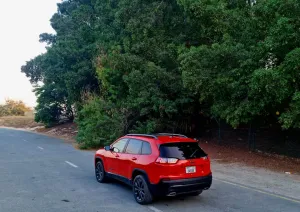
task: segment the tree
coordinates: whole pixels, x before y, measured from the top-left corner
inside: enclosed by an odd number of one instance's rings
[[[48,44],[47,53],[38,56],[32,60],[27,62],[22,68],[22,72],[26,74],[30,79],[31,83],[36,87],[37,101],[37,121],[50,125],[59,121],[59,117],[66,116],[73,120],[74,116],[74,107],[81,102],[81,93],[84,91],[96,92],[98,89],[98,82],[96,78],[95,68],[93,64],[93,59],[95,52],[95,40],[93,32],[93,9],[90,1],[64,1],[58,5],[58,12],[54,14],[51,20],[51,26],[56,30],[56,35],[45,34],[41,34],[40,41]]]
[[[22,71],[36,87],[36,93],[38,97],[37,120],[49,124],[57,123],[63,115],[71,120],[75,117],[79,127],[78,140],[83,146],[100,145],[123,133],[132,132],[141,132],[170,131],[190,134],[193,130],[192,126],[201,118],[223,119],[234,127],[255,122],[280,123],[284,128],[299,127],[300,113],[298,75],[299,64],[300,2],[292,0],[263,0],[257,1],[231,0],[85,0],[64,0],[58,6],[58,12],[50,19],[56,34],[41,34],[40,41],[48,43],[47,52],[35,58],[22,67]],[[117,133],[110,132],[112,128],[117,129]],[[84,96],[93,96],[92,100]]]
[[[246,4],[221,1],[181,1],[182,5],[185,7],[190,19],[199,24],[201,29],[206,29],[205,23],[213,25],[207,29],[213,29],[212,34],[220,36],[214,37],[209,35],[211,39],[209,43],[205,42],[182,53],[180,57],[183,80],[192,92],[198,92],[201,96],[199,101],[210,102],[212,115],[222,118],[235,127],[243,123],[250,123],[255,120],[271,116],[279,110],[285,111],[295,89],[293,79],[289,74],[292,68],[286,66],[285,59],[292,59],[288,56],[299,44],[299,20],[299,12],[299,3],[294,1],[260,1],[250,7]],[[282,122],[290,116],[284,112],[281,118]],[[202,35],[198,34],[200,40]],[[291,60],[295,61],[296,56]]]

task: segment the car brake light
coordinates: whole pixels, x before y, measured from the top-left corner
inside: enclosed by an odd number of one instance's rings
[[[175,164],[179,161],[178,160],[177,158],[164,158],[159,157],[159,159],[158,157],[156,161],[157,163],[166,164]]]

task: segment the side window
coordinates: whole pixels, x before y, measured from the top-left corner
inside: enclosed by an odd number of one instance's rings
[[[142,141],[134,139],[130,139],[127,146],[125,153],[130,154],[140,154],[142,146]]]
[[[151,146],[148,142],[143,142],[142,150],[142,154],[145,155],[150,155],[152,153]]]
[[[123,152],[123,151],[128,139],[122,139],[118,141],[114,144],[113,145],[112,147],[114,147],[114,152]]]

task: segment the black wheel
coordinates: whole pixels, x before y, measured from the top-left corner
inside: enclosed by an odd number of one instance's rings
[[[99,183],[104,183],[107,179],[107,177],[105,175],[105,171],[103,165],[101,161],[98,161],[95,167],[95,171],[96,179]]]
[[[202,192],[203,191],[199,191],[191,193],[190,192],[189,196],[199,196]]]
[[[153,197],[148,187],[148,185],[146,181],[144,176],[143,175],[139,175],[135,177],[133,183],[133,191],[135,200],[140,204],[144,205],[147,204],[151,203],[153,201]]]

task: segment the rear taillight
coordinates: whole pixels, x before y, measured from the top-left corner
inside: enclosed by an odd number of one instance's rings
[[[165,164],[175,164],[179,161],[178,160],[177,158],[165,158],[159,157],[158,159],[157,157],[156,163]]]

